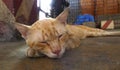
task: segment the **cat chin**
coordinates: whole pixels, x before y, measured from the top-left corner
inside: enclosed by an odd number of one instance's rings
[[[61,58],[62,56],[63,55],[59,55],[59,56],[55,54],[51,55],[46,55],[50,58]]]

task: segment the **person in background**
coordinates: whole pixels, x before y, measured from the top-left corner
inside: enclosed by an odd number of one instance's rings
[[[68,2],[65,0],[52,0],[51,7],[51,17],[54,18],[58,16],[64,9],[64,8],[69,6],[69,2]]]

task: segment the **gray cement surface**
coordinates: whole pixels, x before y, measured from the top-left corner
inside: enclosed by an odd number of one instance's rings
[[[25,43],[24,41],[20,42],[1,42],[0,45],[0,70],[120,70],[120,37],[98,37],[96,38],[88,38],[84,40],[81,41],[81,43],[80,47],[73,49],[71,49],[67,51],[66,52],[62,58],[58,59],[51,59],[47,57],[35,58],[30,58],[26,57],[25,52],[28,47]]]

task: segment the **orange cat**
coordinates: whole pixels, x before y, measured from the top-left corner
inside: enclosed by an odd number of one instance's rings
[[[80,25],[70,25],[66,23],[67,18],[69,10],[67,7],[59,16],[54,19],[55,18],[50,18],[42,20],[40,20],[36,21],[33,25],[30,26],[21,24],[20,23],[16,23],[15,26],[22,35],[22,36],[26,41],[26,42],[29,47],[29,49],[27,51],[27,56],[30,57],[39,57],[41,53],[48,56],[48,57],[53,58],[60,58],[63,54],[65,52],[66,48],[71,48],[78,47],[80,44],[81,39],[83,39],[90,36],[97,36],[114,35],[120,35],[120,32],[108,32],[100,29],[92,28],[86,26]]]

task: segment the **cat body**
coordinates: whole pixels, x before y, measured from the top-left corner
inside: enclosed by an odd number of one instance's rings
[[[27,56],[32,57],[39,57],[41,53],[51,58],[60,58],[62,56],[66,49],[78,47],[80,44],[81,40],[86,38],[90,36],[98,36],[115,35],[120,35],[120,34],[119,30],[118,32],[110,32],[95,28],[91,28],[86,26],[80,25],[70,25],[66,23],[67,18],[69,11],[68,13],[68,8],[64,10],[58,17],[54,18],[50,18],[42,20],[39,20],[37,21],[32,25],[31,26],[25,25],[19,23],[15,23],[15,26],[21,34],[24,39],[25,39],[27,44],[29,47],[27,51]]]

